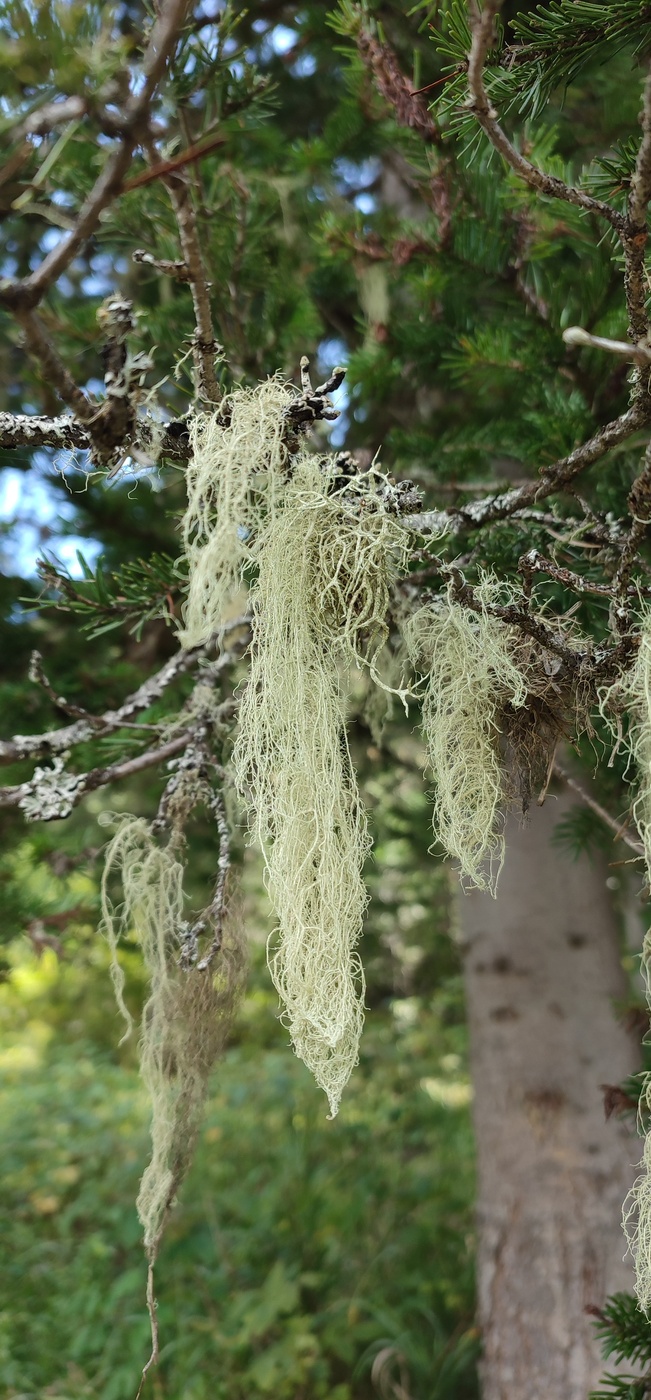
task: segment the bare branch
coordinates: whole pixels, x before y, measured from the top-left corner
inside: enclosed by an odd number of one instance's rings
[[[195,370],[195,389],[198,397],[209,403],[218,404],[222,396],[221,389],[215,374],[214,363],[216,356],[223,354],[223,348],[216,339],[210,302],[210,285],[207,279],[197,229],[191,188],[186,178],[177,174],[168,174],[163,177],[175,212],[184,263],[192,294],[195,322],[195,334],[193,340],[193,355]]]
[[[143,249],[137,249],[132,254],[132,259],[135,263],[148,265],[158,272],[172,277],[181,282],[187,283],[191,280],[188,268],[184,261],[178,260],[158,259]]]
[[[30,658],[29,679],[36,684],[41,686],[56,708],[61,710],[72,718],[85,722],[94,730],[104,727],[102,717],[94,716],[85,709],[69,701],[55,690],[48,678],[43,668],[43,658],[38,650],[34,650]]]
[[[393,50],[386,42],[382,42],[361,25],[357,34],[357,47],[362,59],[372,73],[379,91],[391,107],[399,124],[417,131],[427,143],[441,144],[441,133],[432,118],[427,101],[404,74]]]
[[[651,348],[643,344],[635,344],[615,340],[590,334],[580,327],[569,327],[563,333],[563,340],[567,345],[591,347],[604,350],[621,358],[632,361],[640,365],[651,365]]]
[[[204,156],[225,143],[225,137],[220,134],[203,143],[198,143],[187,148],[178,155],[167,160],[156,162],[147,170],[123,183],[122,191],[127,192],[151,183],[160,178],[187,165],[200,160]]]

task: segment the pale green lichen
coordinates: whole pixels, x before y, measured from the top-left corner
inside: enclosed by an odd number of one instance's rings
[[[614,728],[612,717],[614,712],[627,715],[628,725],[624,741],[638,779],[638,790],[633,805],[633,815],[642,843],[647,875],[647,883],[651,885],[651,610],[645,608],[640,617],[639,644],[633,664],[618,680],[601,694],[601,713]],[[640,1173],[624,1205],[623,1220],[624,1230],[635,1266],[636,1292],[641,1309],[648,1314],[651,1309],[651,1132],[646,1132]],[[651,932],[647,932],[643,943],[642,966],[646,983],[647,1001],[651,1006]],[[647,1076],[640,1101],[646,1120],[651,1109],[651,1077]]]
[[[216,970],[180,967],[183,926],[183,866],[175,850],[157,845],[147,821],[131,817],[123,818],[107,849],[102,884],[103,926],[110,944],[118,1004],[130,1031],[132,1019],[124,1001],[124,978],[116,955],[120,936],[133,931],[138,938],[148,978],[148,995],[143,1011],[139,1050],[141,1074],[151,1102],[151,1159],[143,1175],[137,1203],[148,1258],[153,1264],[171,1205],[191,1162],[208,1089],[209,1076],[225,1042],[243,987],[246,962],[244,940],[239,920],[232,916],[226,920]],[[108,893],[112,876],[120,877],[124,902],[116,909]]]
[[[501,715],[507,704],[516,710],[526,704],[529,680],[517,631],[487,611],[492,602],[504,601],[504,586],[486,574],[474,591],[482,609],[475,612],[455,601],[451,593],[446,600],[424,606],[413,615],[403,631],[413,665],[423,676],[422,722],[429,763],[435,779],[433,824],[435,836],[450,856],[457,861],[462,875],[471,885],[494,892],[504,856],[503,819],[504,797],[504,767],[500,751]]]
[[[357,948],[367,897],[361,871],[370,843],[346,739],[347,673],[351,663],[366,665],[372,673],[386,637],[391,585],[405,563],[407,535],[377,497],[377,473],[356,477],[341,490],[332,490],[335,465],[306,457],[295,464],[293,479],[258,541],[259,577],[252,594],[253,630],[251,672],[241,705],[239,734],[234,753],[235,780],[249,803],[251,833],[263,847],[268,891],[279,923],[268,954],[272,976],[282,1000],[293,1045],[329,1098],[331,1116],[336,1113],[343,1088],[357,1060],[364,1010],[364,979]]]
[[[261,501],[266,510],[273,509],[274,495],[282,484],[282,472],[287,455],[283,439],[284,413],[297,393],[276,375],[251,389],[239,388],[222,401],[217,413],[196,413],[189,421],[191,455],[187,471],[187,508],[183,518],[182,531],[189,576],[181,642],[186,649],[204,643],[219,628],[242,585],[242,574],[251,557],[251,544],[258,523]]]

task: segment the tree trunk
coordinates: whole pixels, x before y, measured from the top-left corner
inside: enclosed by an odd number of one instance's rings
[[[584,857],[576,862],[549,842],[554,826],[570,802],[551,796],[524,828],[509,820],[506,861],[496,899],[478,891],[459,897],[471,1042],[475,1124],[478,1152],[478,1295],[483,1344],[483,1400],[584,1400],[604,1370],[589,1308],[602,1306],[609,1292],[632,1288],[632,1269],[621,1228],[621,1207],[641,1151],[630,1125],[604,1115],[602,1084],[617,1084],[639,1066],[634,1044],[614,1015],[614,1004],[626,994],[615,919],[606,885],[607,867]]]

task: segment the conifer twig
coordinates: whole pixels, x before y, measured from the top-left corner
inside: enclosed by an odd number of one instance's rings
[[[632,361],[640,365],[651,365],[651,348],[647,345],[621,341],[594,335],[579,327],[572,326],[567,328],[563,333],[563,341],[567,344],[572,346],[602,349],[610,353]]]
[[[509,491],[452,508],[415,514],[405,518],[404,524],[415,532],[428,533],[434,531],[451,534],[471,529],[478,529],[491,522],[516,516],[519,511],[567,487],[577,475],[604,456],[607,452],[648,423],[649,410],[645,402],[637,401],[624,413],[604,426],[565,457],[541,469],[539,477]]]
[[[468,96],[466,104],[475,117],[493,146],[500,153],[512,170],[532,188],[545,195],[558,198],[603,218],[620,234],[626,230],[626,219],[606,203],[542,171],[520,153],[507,136],[499,122],[497,113],[489,100],[484,81],[484,67],[494,36],[495,19],[501,7],[501,0],[485,0],[484,8],[480,10],[476,0],[469,0],[469,15],[472,38],[468,64]]]
[[[627,304],[629,312],[629,333],[633,341],[640,341],[648,335],[649,323],[646,307],[645,256],[648,237],[647,226],[647,213],[651,192],[651,69],[650,65],[645,84],[641,117],[642,137],[631,182],[628,203],[628,229],[624,240],[625,262],[624,274]]]
[[[223,354],[223,348],[215,337],[210,298],[210,285],[207,278],[197,228],[191,188],[184,175],[169,172],[161,175],[170,197],[176,218],[183,259],[192,296],[195,320],[195,332],[192,343],[195,372],[195,387],[198,398],[217,406],[223,396],[215,373],[214,362],[217,355]],[[156,155],[153,143],[149,142],[147,148],[153,168]]]
[[[586,593],[601,596],[612,597],[614,590],[611,585],[601,584],[591,581],[571,570],[563,567],[544,557],[536,548],[532,548],[518,561],[518,570],[526,576],[538,572],[545,573],[566,587],[578,593]]]
[[[48,793],[48,799],[52,804],[52,810],[38,811],[38,819],[46,821],[58,819],[68,815],[84,796],[100,787],[131,777],[173,756],[186,746],[193,731],[184,730],[160,746],[108,766],[97,767],[81,774],[65,774],[61,768],[53,771],[62,777],[62,806],[58,808],[56,802],[56,792]],[[0,787],[0,808],[25,806],[27,802],[37,802],[42,778],[36,778],[16,785]]]
[[[579,665],[591,655],[591,649],[582,649],[568,646],[562,639],[560,633],[547,626],[539,617],[534,616],[527,611],[526,604],[521,609],[514,603],[504,605],[484,602],[480,599],[472,585],[468,584],[459,568],[454,565],[444,566],[443,570],[451,580],[451,592],[455,600],[462,603],[473,611],[479,613],[487,612],[508,624],[515,626],[538,642],[541,647],[561,658],[570,671],[575,671]]]
[[[54,757],[62,754],[91,738],[103,737],[118,730],[129,723],[135,715],[149,708],[175,680],[197,663],[206,652],[207,645],[188,650],[180,650],[166,662],[160,670],[148,679],[116,709],[106,711],[100,715],[78,720],[73,724],[42,733],[27,735],[15,735],[9,740],[0,740],[0,763],[9,764],[24,760]],[[228,649],[222,650],[212,665],[213,674],[218,674],[229,666],[246,646],[250,618],[243,616],[229,622],[222,630],[227,636],[241,629],[243,636],[241,642],[230,641]]]
[[[26,348],[31,356],[37,361],[42,371],[44,380],[56,393],[63,403],[69,407],[80,422],[87,424],[97,409],[85,393],[77,384],[60,357],[48,335],[41,319],[33,310],[19,306],[14,309],[14,316],[22,331]]]
[[[80,210],[73,229],[46,256],[36,270],[23,280],[5,280],[0,289],[0,302],[12,310],[34,308],[96,230],[103,211],[119,194],[135,148],[146,124],[151,103],[179,34],[190,0],[165,0],[153,24],[142,61],[141,69],[143,80],[137,92],[132,92],[124,106],[119,123],[120,143],[110,156]]]
[[[0,412],[0,448],[7,450],[49,448],[67,451],[77,450],[90,452],[93,446],[89,428],[75,417],[64,415],[50,417],[43,415],[13,414],[9,412]],[[155,440],[159,455],[177,461],[188,461],[189,447],[187,427],[182,420],[174,420],[162,426],[162,437]],[[134,422],[132,435],[123,443],[126,452],[130,447],[146,452],[154,446],[154,423],[141,417]]]
[[[627,827],[616,820],[555,758],[553,765],[553,773],[579,796],[584,804],[588,806],[615,834],[615,839],[620,839],[641,858],[645,857],[643,845],[628,833]]]
[[[43,658],[38,650],[34,650],[30,658],[29,679],[36,684],[40,685],[56,708],[61,710],[70,717],[85,722],[92,729],[103,728],[103,718],[95,716],[84,708],[70,701],[58,692],[51,683],[43,668]]]

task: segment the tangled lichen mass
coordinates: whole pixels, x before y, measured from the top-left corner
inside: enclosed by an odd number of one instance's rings
[[[269,894],[279,923],[270,945],[270,969],[282,1000],[293,1045],[326,1092],[333,1116],[357,1056],[363,1020],[364,978],[357,949],[367,897],[361,869],[371,844],[346,739],[346,673],[352,664],[367,664],[372,671],[386,636],[391,584],[404,565],[406,534],[380,501],[374,472],[332,491],[334,465],[306,457],[298,462],[279,511],[270,519],[259,540],[259,577],[253,592],[253,637],[250,678],[243,698],[234,761],[236,781],[248,801],[251,830],[263,849]]]

